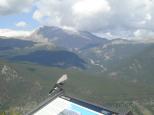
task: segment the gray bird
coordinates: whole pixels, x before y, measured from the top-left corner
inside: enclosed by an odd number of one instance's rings
[[[67,74],[65,74],[61,76],[56,83],[49,93],[49,95],[50,95],[55,92],[60,91],[64,90],[63,89],[64,82],[68,79],[67,76]]]

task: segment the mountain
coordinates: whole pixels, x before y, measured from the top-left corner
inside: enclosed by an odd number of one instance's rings
[[[107,39],[98,37],[94,35],[89,32],[85,31],[82,31],[70,30],[52,26],[53,27],[45,26],[43,27],[41,27],[35,31],[35,32],[30,35],[28,39],[34,39],[39,41],[39,40],[46,42],[51,42],[58,46],[70,49],[79,49],[87,46],[88,45],[102,44],[107,42],[108,41]]]
[[[85,64],[86,64],[84,60],[79,57],[74,53],[67,51],[51,51],[43,50],[41,51],[36,51],[26,55],[19,55],[12,58],[11,59],[11,60],[18,61],[28,61],[30,62],[39,64],[49,66],[60,67],[65,68],[69,68],[76,67],[84,69],[85,68]]]
[[[28,70],[25,68],[30,68],[30,65],[27,65],[27,67],[21,66],[19,68],[17,64],[14,65],[5,61],[0,60],[0,114],[2,114],[5,109],[8,114],[22,115],[20,114],[19,114],[19,110],[22,114],[26,114],[24,112],[30,107],[31,107],[38,97],[41,98],[43,93],[43,89],[40,88],[42,87],[38,79],[38,77],[36,81],[32,79],[33,75],[29,77],[28,74],[29,73],[25,71]],[[25,108],[27,109],[23,109],[23,106],[27,107]],[[29,71],[32,71],[32,69],[29,69]],[[26,103],[29,105],[25,105]],[[42,93],[39,92],[41,91]],[[28,102],[29,102],[31,103],[27,103]],[[20,107],[20,111],[19,109]],[[33,71],[34,73],[34,70]]]
[[[69,79],[66,85],[66,90],[67,94],[73,95],[86,100],[103,105],[108,105],[113,108],[131,109],[136,115],[141,115],[143,111],[139,105],[140,105],[154,114],[153,107],[154,93],[153,87],[154,77],[154,44],[150,42],[147,43],[121,39],[108,40],[101,38],[95,36],[89,32],[81,31],[68,30],[56,27],[49,27],[45,26],[45,27],[40,28],[32,34],[30,39],[46,40],[38,43],[24,40],[14,39],[0,39],[0,46],[1,50],[0,55],[0,113],[4,110],[8,112],[13,111],[20,112],[22,115],[36,106],[47,97],[48,92],[57,79],[57,77],[65,73],[69,74]],[[75,49],[79,49],[70,52],[70,49]],[[48,43],[41,43],[46,42]]]
[[[106,74],[106,76],[108,76],[117,79],[126,79],[128,80],[137,82],[142,81],[142,82],[145,81],[149,83],[149,82],[154,81],[154,78],[152,77],[154,74],[152,70],[153,67],[154,69],[154,44],[152,43],[145,43],[137,42],[126,40],[120,39],[118,39],[114,40],[110,40],[108,43],[100,45],[87,49],[81,50],[78,54],[85,58],[89,64],[90,65],[92,65],[92,69],[93,69],[96,71],[102,72]],[[143,78],[144,76],[144,80]]]
[[[12,38],[0,37],[0,49],[1,51],[14,49],[17,48],[21,48],[30,47],[34,45],[34,42],[25,40],[23,40]]]

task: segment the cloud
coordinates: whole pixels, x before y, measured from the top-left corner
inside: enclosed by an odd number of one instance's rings
[[[15,24],[18,28],[19,27],[23,28],[27,26],[27,23],[23,21],[21,21]]]
[[[139,29],[144,29],[154,31],[154,1],[152,0],[99,0],[49,0],[43,1],[45,0],[38,0],[36,4],[36,10],[33,15],[33,18],[41,23],[41,24],[46,25],[63,26],[67,27],[66,26],[74,28],[81,30],[86,30],[92,32],[98,33],[101,32],[115,34],[119,34],[118,36],[122,34],[122,36],[128,36],[134,35],[134,32]]]
[[[29,11],[31,7],[33,2],[35,1],[33,0],[0,0],[0,15],[6,15],[13,14],[21,12],[28,12]]]
[[[149,39],[153,38],[154,40],[154,32],[149,30],[141,29],[139,29],[134,32],[134,36],[139,39],[143,39],[144,38],[148,39],[151,38]]]
[[[33,32],[31,31],[20,31],[22,30],[18,31],[20,30],[16,31],[18,30],[4,29],[0,29],[0,36],[13,37],[23,37],[28,36]]]
[[[75,14],[76,13],[78,15],[82,15],[86,16],[87,15],[91,15],[95,14],[99,12],[107,12],[111,9],[107,1],[103,0],[81,0],[83,1],[80,0],[79,2],[75,3],[72,7],[72,8]]]
[[[134,33],[138,30],[146,30],[147,34],[149,31],[149,34],[154,31],[154,0],[0,0],[0,15],[7,15],[22,12],[27,12],[32,8],[36,10],[33,13],[33,19],[37,21],[42,25],[60,26],[63,27],[74,28],[80,30],[84,30],[89,31],[95,33],[111,33],[112,36],[122,36],[129,37],[134,36]]]
[[[38,10],[36,10],[33,15],[33,19],[38,20],[36,21],[40,21],[44,16],[43,13]]]
[[[135,40],[146,43],[154,43],[154,31],[143,29],[139,29],[135,31],[134,34],[134,40]]]
[[[111,8],[107,0],[49,0],[43,1],[45,0],[39,0],[36,5],[37,9],[34,13],[33,16],[33,18],[40,22],[42,24],[47,25],[62,26],[66,26],[71,27],[82,30],[91,30],[93,26],[94,29],[93,28],[94,31],[95,27],[99,25],[100,25],[101,20],[103,20],[101,17],[105,16],[103,15],[109,12]],[[94,26],[92,25],[94,25],[96,24],[98,25]],[[101,26],[97,27],[99,28]],[[96,22],[94,21],[97,21],[97,23]]]

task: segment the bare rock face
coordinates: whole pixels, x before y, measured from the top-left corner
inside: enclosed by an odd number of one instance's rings
[[[49,43],[49,42],[58,46],[69,49],[77,49],[89,47],[92,45],[94,45],[102,43],[102,44],[107,42],[108,40],[104,38],[101,38],[89,32],[85,31],[74,30],[70,30],[53,26],[45,26],[41,27],[35,31],[29,36],[28,35],[27,39],[32,40],[32,39],[36,41],[36,42],[40,42]]]

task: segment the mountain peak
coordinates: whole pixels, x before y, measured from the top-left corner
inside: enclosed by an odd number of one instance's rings
[[[107,41],[107,39],[101,38],[98,37],[89,32],[85,31],[79,31],[72,29],[62,28],[54,26],[45,26],[41,27],[30,36],[32,38],[38,40],[38,39],[43,41],[44,40],[48,42],[52,42],[53,43],[57,46],[59,46],[64,48],[73,49],[77,49],[75,48],[79,49],[85,47],[85,46],[94,44],[103,43]]]

